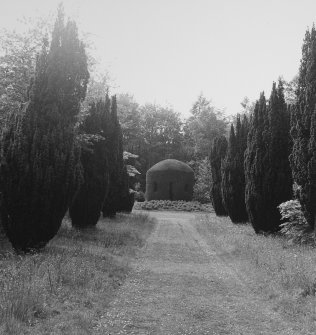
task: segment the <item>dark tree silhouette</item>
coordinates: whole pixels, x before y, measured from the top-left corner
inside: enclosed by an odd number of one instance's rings
[[[232,222],[237,223],[247,222],[248,218],[245,202],[245,185],[244,162],[244,153],[246,148],[248,128],[248,120],[245,115],[241,123],[240,115],[237,115],[236,132],[234,127],[232,124],[231,127],[228,145],[227,154],[222,164],[222,181],[221,185],[222,189],[223,204]]]
[[[1,178],[2,201],[1,208],[1,218],[7,235],[16,250],[27,251],[43,247],[57,232],[61,224],[62,220],[82,178],[79,150],[75,140],[75,126],[81,103],[84,99],[89,75],[87,68],[87,60],[83,44],[79,41],[76,25],[73,21],[64,22],[64,15],[62,7],[60,7],[53,32],[50,50],[46,41],[41,53],[37,58],[35,76],[30,91],[30,99],[21,113],[13,118],[11,125],[3,134],[2,151]]]
[[[227,139],[223,136],[219,136],[214,139],[212,143],[210,155],[211,175],[211,179],[210,196],[211,200],[215,213],[219,216],[223,216],[228,215],[224,207],[223,202],[221,188],[221,180],[222,182],[221,173],[221,167],[222,161],[225,157],[227,148]]]
[[[72,225],[77,228],[84,228],[96,225],[99,219],[102,207],[108,190],[109,182],[109,172],[108,151],[111,145],[107,140],[105,136],[109,130],[110,110],[110,101],[107,96],[105,101],[100,100],[96,103],[91,104],[88,115],[80,126],[80,131],[84,134],[92,136],[88,144],[82,147],[81,158],[84,174],[84,181],[80,189],[70,207],[69,212],[72,221]]]
[[[299,73],[296,103],[292,109],[291,122],[291,134],[293,141],[293,148],[290,157],[293,179],[299,185],[297,195],[301,204],[304,215],[309,225],[314,229],[316,221],[316,129],[316,115],[315,107],[316,101],[316,31],[314,25],[311,31],[307,30],[305,36],[302,49],[302,58]]]
[[[281,217],[277,207],[281,203],[290,199],[292,194],[292,183],[291,172],[288,157],[290,150],[289,125],[289,115],[287,107],[285,103],[282,83],[280,80],[278,88],[274,82],[268,105],[263,93],[260,98],[255,107],[254,113],[250,127],[245,155],[246,195],[246,205],[250,221],[254,229],[257,233],[262,232],[277,232],[281,223]]]

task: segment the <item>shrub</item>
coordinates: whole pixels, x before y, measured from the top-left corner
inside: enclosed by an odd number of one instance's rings
[[[196,162],[195,177],[196,180],[193,189],[193,199],[201,203],[209,203],[210,201],[210,197],[211,175],[211,168],[210,163],[208,158],[204,158],[203,160],[200,160]]]
[[[190,212],[195,211],[204,211],[209,212],[213,211],[212,205],[208,204],[202,204],[196,201],[192,201],[188,202],[181,200],[177,201],[165,200],[149,200],[151,201],[140,202],[142,203],[137,203],[134,205],[134,209],[143,210],[165,210],[182,211],[186,211]]]
[[[145,196],[144,192],[140,191],[135,191],[134,197],[135,201],[140,202],[144,202],[145,200]]]
[[[286,237],[289,241],[293,243],[304,244],[314,244],[314,234],[313,230],[307,222],[303,214],[300,202],[297,200],[291,200],[283,203],[278,206],[283,222],[280,226],[281,228],[280,233]]]

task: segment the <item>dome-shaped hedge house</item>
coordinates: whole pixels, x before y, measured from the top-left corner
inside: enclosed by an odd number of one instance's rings
[[[191,201],[193,196],[194,174],[193,170],[186,164],[180,161],[173,159],[166,159],[156,164],[149,169],[146,174],[146,200],[173,200],[171,201],[180,200]]]

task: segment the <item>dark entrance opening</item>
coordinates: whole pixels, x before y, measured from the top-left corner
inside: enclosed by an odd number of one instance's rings
[[[173,183],[171,182],[169,182],[169,199],[172,200],[173,200]]]

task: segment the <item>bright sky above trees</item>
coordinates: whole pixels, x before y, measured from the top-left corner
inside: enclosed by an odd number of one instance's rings
[[[75,18],[80,29],[90,33],[89,38],[94,41],[96,48],[95,52],[109,72],[114,84],[113,92],[130,92],[139,103],[149,102],[172,105],[176,111],[186,115],[201,92],[219,108],[226,108],[227,114],[234,114],[240,111],[240,103],[246,95],[253,100],[258,98],[260,91],[265,90],[269,94],[274,80],[283,75],[286,80],[291,80],[298,72],[302,44],[306,28],[311,26],[316,19],[316,0],[221,0],[64,0],[65,8],[67,14]],[[22,16],[38,16],[52,11],[55,15],[59,0],[0,0],[2,9],[0,15],[0,27],[12,28],[17,26],[16,20]]]

